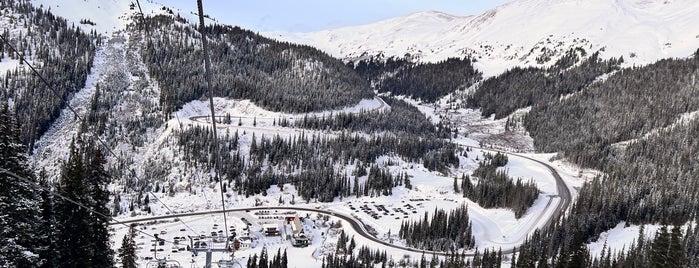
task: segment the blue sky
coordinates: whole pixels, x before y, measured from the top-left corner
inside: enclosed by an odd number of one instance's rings
[[[510,0],[356,0],[344,1],[322,0],[217,0],[213,1],[204,1],[204,12],[216,18],[222,23],[236,25],[255,31],[274,31],[303,32],[323,30],[345,26],[366,24],[384,19],[401,16],[420,11],[436,10],[455,15],[474,15],[509,1]],[[162,4],[181,9],[186,13],[196,10],[196,0],[159,0]]]

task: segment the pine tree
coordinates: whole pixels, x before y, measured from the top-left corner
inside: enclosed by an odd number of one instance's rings
[[[668,251],[670,244],[670,236],[667,230],[667,225],[662,225],[660,230],[657,232],[654,240],[651,247],[650,258],[650,267],[659,268],[663,267],[667,267],[668,261]]]
[[[38,254],[39,240],[36,236],[41,233],[42,225],[41,216],[41,199],[32,182],[36,181],[32,171],[28,167],[25,147],[21,144],[19,136],[19,126],[5,103],[0,109],[0,190],[0,229],[0,266],[9,267],[35,267],[41,264]],[[20,177],[29,181],[20,180],[15,175]],[[14,175],[5,172],[15,173]]]
[[[458,182],[456,177],[454,177],[453,182],[453,189],[455,193],[459,193],[460,191]]]
[[[41,220],[44,226],[38,235],[44,240],[43,246],[42,246],[39,254],[42,260],[43,258],[43,263],[41,267],[57,267],[58,253],[57,249],[56,230],[53,226],[56,226],[54,204],[53,196],[51,195],[50,186],[43,171],[39,174],[40,181],[40,185],[45,189],[41,191],[41,207],[42,211]]]
[[[281,258],[281,267],[283,268],[287,268],[288,266],[288,260],[287,253],[286,249],[285,249]]]
[[[109,193],[107,189],[110,179],[104,168],[106,162],[100,150],[94,150],[93,155],[89,161],[90,163],[87,167],[86,180],[88,187],[89,194],[92,198],[90,206],[94,210],[100,214],[90,213],[90,229],[92,233],[92,245],[95,255],[92,261],[95,267],[110,267],[114,266],[114,262],[113,258],[114,254],[110,243],[109,224],[111,214],[107,205],[109,201]]]
[[[261,268],[268,268],[268,255],[266,247],[263,247],[261,252],[260,254],[258,267]]]
[[[668,260],[667,267],[677,268],[682,267],[686,267],[688,262],[686,253],[685,248],[683,244],[683,239],[681,230],[679,225],[675,225],[672,229],[670,237],[670,242],[668,254]]]
[[[349,253],[351,254],[354,250],[356,246],[356,243],[354,239],[354,236],[352,236],[352,238],[350,240],[348,252]],[[389,231],[389,236],[390,234],[390,229]]]
[[[254,268],[258,267],[257,264],[257,260],[258,258],[256,252],[253,256],[248,258],[249,259],[247,263],[247,268]]]
[[[89,221],[90,217],[89,211],[77,205],[65,200],[56,200],[56,215],[58,247],[59,252],[58,267],[92,267],[92,259],[94,255],[94,251],[91,247],[92,243],[92,234]],[[86,186],[84,178],[85,172],[80,150],[73,144],[71,144],[70,153],[68,161],[64,166],[61,175],[60,185],[58,190],[64,196],[82,204],[90,204],[89,200],[87,196],[89,192]]]
[[[137,266],[136,259],[137,261],[136,251],[136,247],[134,239],[135,235],[136,237],[136,232],[134,226],[131,226],[128,233],[123,237],[122,247],[119,250],[118,254],[121,261],[122,268],[136,268]]]

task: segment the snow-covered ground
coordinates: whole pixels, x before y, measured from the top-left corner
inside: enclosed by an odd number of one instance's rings
[[[66,1],[52,0],[31,0],[33,5],[46,9],[50,9],[53,14],[60,16],[75,24],[86,32],[95,31],[99,34],[108,36],[114,32],[122,30],[131,22],[130,17],[140,11],[135,1],[109,0],[83,0],[79,1],[75,0]],[[162,9],[163,6],[152,1],[140,1],[141,7],[146,16],[152,16],[158,14],[164,14],[167,12]],[[190,20],[194,18],[192,14],[180,14]],[[88,20],[95,25],[80,23],[83,20]]]
[[[453,178],[436,174],[428,171],[419,163],[406,163],[395,157],[384,157],[378,160],[379,164],[385,165],[393,172],[403,172],[410,176],[413,190],[402,187],[394,188],[392,196],[363,197],[359,198],[349,197],[333,203],[316,203],[302,204],[298,199],[296,205],[318,207],[357,218],[378,232],[378,237],[388,241],[392,239],[393,243],[402,244],[395,236],[402,220],[419,220],[425,212],[432,213],[436,207],[449,210],[466,203],[469,208],[469,216],[473,223],[473,231],[479,248],[499,248],[508,249],[520,244],[533,229],[542,225],[560,200],[556,196],[555,181],[544,167],[521,158],[512,156],[506,168],[512,177],[535,181],[542,193],[535,203],[522,218],[516,219],[513,212],[506,209],[485,209],[453,192]],[[156,194],[173,212],[183,212],[216,209],[220,208],[219,195],[215,185],[203,186],[195,190],[197,194],[181,192],[171,197],[163,193]],[[285,185],[282,190],[272,186],[266,196],[257,196],[245,198],[234,193],[226,193],[227,207],[251,207],[257,205],[272,206],[277,205],[280,198],[288,205],[294,196],[298,196],[293,186]],[[477,166],[476,158],[483,159],[482,151],[475,149],[466,156],[461,159],[462,165],[454,171],[469,173]],[[380,215],[378,219],[359,211],[359,207],[366,205],[376,211],[376,205],[383,205],[395,215]],[[152,201],[150,206],[155,216],[170,213],[159,203]],[[358,240],[359,245],[381,246],[369,241]],[[405,253],[397,250],[393,256],[401,256]],[[386,237],[389,232],[394,235],[390,238]],[[401,207],[401,212],[393,211]],[[147,216],[144,214],[136,218]]]
[[[680,25],[679,22],[692,22],[697,19],[691,16],[698,5],[684,0],[666,1],[666,5],[637,0],[627,3],[592,0],[587,5],[579,1],[565,0],[542,7],[539,0],[514,1],[478,17],[458,17],[436,12],[420,13],[386,22],[364,28],[348,28],[301,36],[329,49],[334,55],[351,57],[357,46],[367,44],[363,39],[390,31],[388,35],[366,49],[402,56],[406,50],[429,62],[470,52],[479,58],[478,67],[490,76],[516,64],[530,64],[544,46],[561,51],[578,44],[592,51],[607,46],[606,56],[628,56],[631,51],[636,55],[631,62],[644,63],[661,56],[687,56],[691,46],[698,46],[691,33],[699,23]],[[307,203],[296,199],[296,205],[322,208],[339,213],[355,216],[378,232],[378,238],[401,245],[396,235],[402,221],[419,219],[436,208],[451,209],[464,204],[468,206],[477,248],[511,248],[520,244],[533,229],[542,225],[560,200],[554,180],[545,167],[520,157],[512,156],[506,168],[512,177],[533,180],[541,190],[540,196],[522,218],[516,219],[513,212],[505,209],[485,209],[453,191],[453,177],[471,173],[477,166],[477,159],[483,159],[482,151],[476,149],[460,158],[460,164],[447,175],[428,171],[419,163],[406,162],[393,156],[384,156],[375,161],[395,174],[404,173],[410,176],[413,188],[395,187],[391,196],[348,198],[331,203]],[[150,162],[159,160],[172,164],[167,180],[159,183],[172,183],[177,190],[175,194],[155,193],[162,202],[150,199],[151,214],[139,211],[117,217],[121,219],[216,209],[221,208],[219,186],[208,182],[209,172],[191,168],[187,170],[172,147],[173,131],[196,125],[208,125],[208,101],[194,101],[185,105],[162,127],[148,130],[142,139],[146,140],[144,147],[134,147],[122,141],[114,150],[132,156],[132,164],[128,167],[141,179]],[[295,120],[307,115],[330,116],[339,112],[354,112],[391,109],[378,97],[344,109],[311,114],[290,114],[267,111],[246,100],[215,98],[217,116],[231,115],[232,124],[220,124],[221,134],[241,130],[241,152],[245,152],[254,133],[257,137],[277,135],[287,138],[293,135],[333,135],[327,132],[285,128],[278,125],[280,119]],[[523,152],[533,151],[532,139],[522,129],[506,130],[506,119],[481,118],[479,110],[449,109],[448,96],[435,104],[426,104],[407,99],[435,123],[446,122],[454,124],[458,129],[460,137],[453,139],[458,145],[476,147],[483,145]],[[125,17],[114,18],[114,14],[134,14],[126,1],[85,1],[83,8],[96,11],[82,14],[75,12],[77,3],[35,0],[52,8],[52,12],[67,16],[74,21],[89,19],[97,24],[80,27],[111,33],[125,26]],[[66,157],[70,138],[76,131],[78,123],[70,111],[64,110],[57,121],[37,144],[34,165],[56,168]],[[279,239],[261,238],[256,249],[241,252],[236,256],[242,258],[265,247],[272,256],[278,248],[288,248],[295,267],[316,267],[320,265],[318,258],[338,238],[327,235],[329,228],[320,224],[308,223],[314,235],[312,246],[305,248],[293,248]],[[98,50],[95,65],[84,89],[72,96],[71,106],[83,114],[98,83],[103,81],[108,70],[104,60],[114,56],[123,63],[123,46],[129,39],[123,42],[110,43]],[[210,233],[215,223],[221,225],[221,215],[182,218],[189,227],[180,222],[165,222],[146,227],[148,233],[165,231],[164,237],[170,239],[188,234]],[[263,195],[246,198],[233,192],[225,193],[226,207],[252,207],[258,205],[278,205],[280,198],[286,205],[299,196],[293,186],[285,185],[281,188],[273,186]],[[598,172],[578,168],[568,163],[558,160],[552,154],[525,154],[553,165],[573,191]],[[599,241],[590,245],[591,252],[601,251],[602,238],[621,242],[612,245],[616,249],[637,237],[638,229],[618,227],[602,235]],[[536,19],[522,31],[520,38],[508,34],[513,19],[522,20],[536,9],[543,8],[558,15],[546,15]],[[537,29],[569,15],[574,22],[551,36],[540,34],[549,28]],[[193,260],[188,252],[172,252],[172,244],[158,256],[168,256],[186,266]],[[383,205],[392,212],[375,218],[356,209],[365,205],[376,212],[376,205]],[[138,236],[137,242],[144,242],[139,252],[140,257],[151,256],[150,238]],[[417,260],[420,255],[389,248],[388,253],[395,259],[408,255]],[[19,62],[4,57],[0,63],[0,71],[14,68]],[[125,228],[117,226],[114,238],[115,248],[119,248]],[[230,215],[230,224],[243,228],[239,217],[249,217],[244,213]],[[159,93],[156,83],[150,91],[137,96],[151,99]],[[124,104],[118,108],[140,115],[141,111],[132,107],[136,102]],[[358,244],[379,248],[383,246],[356,236]],[[147,2],[144,13],[161,12],[157,5]],[[592,20],[584,17],[596,12],[613,18]],[[655,27],[657,17],[667,18],[667,25],[680,27]],[[643,46],[629,48],[628,44],[655,37],[657,42],[641,42]],[[620,37],[620,47],[609,47],[606,41]],[[609,30],[612,22],[619,22],[626,31]],[[122,207],[127,207],[134,196],[123,195]],[[528,113],[527,108],[513,113],[513,119]],[[355,234],[348,223],[343,222],[345,233]],[[579,23],[590,23],[590,29],[579,30]],[[202,263],[203,254],[195,258],[197,265]],[[598,34],[595,30],[599,23],[605,23]],[[581,8],[583,14],[568,14]],[[613,20],[616,11],[624,15]],[[686,10],[680,10],[679,5],[684,3]],[[651,225],[645,231],[654,233]],[[123,64],[113,68],[128,68]],[[418,39],[431,41],[422,43]]]
[[[100,79],[103,79],[103,73],[110,67],[105,62],[106,58],[112,56],[107,54],[114,53],[114,48],[104,46],[97,49],[94,59],[94,64],[90,74],[88,75],[85,87],[73,95],[70,100],[69,104],[80,117],[76,117],[74,113],[68,108],[63,109],[59,117],[54,122],[44,135],[37,141],[31,156],[35,166],[44,168],[49,175],[59,174],[60,168],[64,162],[68,160],[69,150],[72,141],[78,133],[81,122],[86,116],[92,99],[95,93],[96,87]]]
[[[453,177],[471,173],[478,166],[477,159],[484,159],[482,150],[475,149],[460,158],[460,165],[451,170],[451,175],[430,172],[419,163],[406,162],[395,156],[385,156],[377,159],[376,163],[389,169],[393,174],[404,173],[411,177],[412,190],[401,187],[394,188],[392,195],[360,198],[350,197],[331,203],[304,202],[296,199],[296,206],[318,207],[357,218],[378,232],[378,238],[400,245],[404,244],[396,236],[403,220],[418,220],[426,213],[432,213],[435,208],[452,209],[463,204],[468,206],[477,248],[509,249],[519,245],[532,230],[542,226],[560,201],[554,179],[545,167],[523,158],[512,156],[506,168],[512,177],[533,180],[541,190],[541,195],[523,217],[516,219],[512,211],[505,209],[485,209],[458,194],[453,192]],[[302,118],[304,114],[287,114],[267,111],[246,100],[234,100],[215,97],[214,104],[217,116],[230,115],[232,123],[219,125],[219,134],[236,130],[241,133],[240,140],[241,153],[245,154],[252,135],[262,136],[279,135],[286,138],[303,133],[307,135],[333,135],[328,133],[282,127],[274,123],[283,118],[291,120]],[[175,164],[170,177],[177,192],[172,196],[166,193],[155,193],[160,201],[151,198],[150,207],[152,214],[136,211],[129,215],[122,215],[119,219],[148,217],[152,215],[221,209],[220,194],[217,184],[207,182],[208,174],[186,172]],[[208,126],[210,113],[207,101],[193,101],[183,106],[166,125],[165,129],[157,131],[150,155],[138,159],[151,159],[161,157],[167,161],[175,161],[177,157],[174,149],[165,146],[173,130],[197,125]],[[225,193],[226,207],[277,206],[280,198],[286,205],[299,196],[293,186],[284,185],[281,189],[273,185],[265,195],[258,195],[247,198],[234,192]],[[472,111],[470,116],[466,116],[462,123],[477,124],[490,120],[478,133],[485,135],[504,131],[503,120],[483,119],[476,115],[477,111]],[[391,109],[378,98],[373,100],[365,100],[354,106],[342,110],[347,112]],[[448,118],[441,115],[445,110],[439,105],[433,106],[408,100],[435,122]],[[556,167],[567,181],[581,184],[580,172],[573,167],[557,163]],[[388,215],[379,214],[378,219],[357,209],[365,205],[377,212],[376,205],[382,205],[391,211]],[[460,136],[453,141],[464,146],[479,147],[479,142],[470,137]],[[389,252],[395,259],[406,254],[416,259],[420,258],[419,254],[408,253],[392,248]],[[358,244],[384,248],[381,244],[358,238]],[[537,157],[546,163],[553,155],[526,155]],[[310,246],[319,251],[328,246],[321,243]],[[122,202],[125,208],[133,197],[123,197]],[[329,116],[340,111],[329,111],[314,115]],[[184,177],[202,177],[198,180],[180,180]],[[344,169],[349,173],[355,168],[349,166]],[[349,227],[344,232],[354,233]],[[459,110],[455,114],[470,112]],[[465,130],[459,132],[469,136]],[[297,248],[291,248],[295,255]],[[360,182],[367,178],[362,176]]]
[[[152,267],[155,258],[168,260],[170,264],[178,263],[186,267],[195,264],[201,268],[205,262],[205,251],[201,252],[196,256],[186,249],[190,243],[189,237],[210,236],[213,231],[219,236],[225,236],[224,220],[221,214],[182,217],[177,220],[164,220],[142,224],[137,227],[140,231],[157,236],[165,241],[164,245],[154,245],[153,238],[138,232],[135,240],[137,247],[137,254],[140,258],[138,262],[140,267]],[[260,255],[263,247],[267,250],[270,258],[276,254],[278,249],[287,250],[290,267],[316,267],[320,266],[320,261],[315,254],[319,247],[322,247],[330,227],[328,222],[324,225],[322,221],[317,221],[315,215],[303,221],[304,230],[311,238],[312,247],[300,248],[292,247],[291,243],[285,239],[285,236],[266,236],[261,233],[261,227],[263,222],[276,224],[282,227],[282,221],[261,221],[253,213],[239,212],[227,213],[228,234],[232,234],[231,230],[235,229],[237,237],[245,236],[253,238],[250,248],[242,248],[234,254],[235,258],[244,268],[249,258],[254,254]],[[122,239],[129,229],[122,225],[116,225],[114,233],[115,248],[121,247]],[[209,238],[198,240],[213,248],[225,249],[225,242],[215,242]],[[212,254],[214,263],[220,260],[230,260],[230,253],[217,252]],[[252,224],[249,228],[249,235],[243,230],[248,226],[240,218],[247,218]],[[175,237],[181,238],[175,243]],[[305,213],[297,216],[305,217]]]
[[[480,110],[459,108],[454,108],[461,104],[462,100],[454,95],[463,94],[471,89],[466,89],[466,91],[458,91],[445,96],[433,103],[426,103],[404,96],[394,96],[418,108],[419,111],[434,124],[443,123],[450,126],[458,131],[459,137],[456,139],[460,144],[477,147],[496,148],[501,150],[519,152],[534,152],[534,147],[533,140],[529,135],[522,125],[521,121],[524,116],[530,111],[531,107],[520,109],[514,112],[506,118],[499,119],[495,119],[494,116],[488,117],[483,117]],[[512,121],[510,127],[506,127],[508,120]]]
[[[256,105],[249,100],[236,100],[214,97],[214,105],[216,116],[222,116],[229,114],[237,118],[279,119],[283,118],[293,120],[295,116],[297,118],[305,116],[330,116],[330,115],[343,112],[348,113],[357,113],[363,111],[383,111],[390,108],[384,101],[379,98],[361,100],[358,104],[338,110],[312,113],[298,114],[293,114],[278,112],[274,112],[266,110]],[[187,118],[197,116],[203,116],[210,115],[209,101],[192,101],[183,106],[177,113],[177,117],[182,118]]]
[[[478,60],[476,66],[486,77],[498,74],[516,65],[537,65],[537,57],[549,55],[553,58],[542,65],[552,64],[565,50],[579,46],[590,52],[602,50],[602,57],[618,57],[623,56],[628,66],[652,63],[661,58],[690,56],[699,46],[699,2],[692,0],[674,0],[658,1],[636,0],[623,1],[609,0],[516,0],[475,16],[456,16],[437,11],[420,12],[367,25],[347,27],[310,33],[264,33],[270,37],[312,45],[340,58],[355,59],[375,55],[403,57],[407,53],[424,61],[435,62],[451,57],[460,57],[471,55]]]
[[[31,24],[26,16],[20,14],[14,13],[12,9],[4,9],[0,11],[0,24],[3,28],[3,30],[7,30],[8,35],[4,37],[13,40],[22,37],[26,38],[28,35],[28,29],[24,27],[24,25]],[[17,70],[31,72],[29,68],[24,63],[19,61],[19,55],[12,54],[10,48],[4,49],[4,54],[0,54],[0,78],[4,79],[8,71],[9,73]],[[25,54],[23,59],[36,68],[41,68],[42,63],[34,60],[34,53]],[[31,46],[35,46],[39,44],[28,44]]]
[[[633,225],[627,227],[625,222],[622,222],[613,228],[600,234],[599,239],[587,245],[588,249],[593,257],[602,257],[603,250],[607,252],[611,252],[611,256],[614,256],[621,251],[629,248],[633,242],[637,243],[640,233],[641,226]],[[660,229],[662,225],[656,224],[643,225],[644,230],[643,234],[644,240],[651,241]],[[694,224],[690,222],[681,227],[682,231],[686,232],[688,226],[693,228]],[[668,226],[668,233],[671,230],[672,226]]]
[[[7,71],[12,71],[20,66],[20,61],[16,59],[13,59],[9,57],[5,57],[0,59],[0,77],[4,77]]]
[[[516,219],[513,212],[505,209],[485,209],[453,192],[453,178],[428,172],[421,164],[404,162],[394,157],[382,157],[377,162],[386,166],[393,172],[404,172],[411,177],[412,190],[401,187],[394,188],[392,196],[363,197],[359,198],[350,197],[331,203],[307,203],[297,200],[295,206],[318,208],[340,214],[350,215],[376,230],[380,239],[399,245],[404,245],[397,237],[400,224],[405,220],[420,220],[426,212],[431,214],[437,208],[449,210],[466,203],[468,207],[478,248],[508,249],[520,244],[535,227],[541,227],[558,202],[555,181],[544,167],[522,158],[511,156],[508,165],[504,167],[512,177],[535,181],[542,192],[541,196],[522,218]],[[179,193],[171,197],[164,193],[155,193],[173,212],[212,210],[220,208],[219,193],[213,184],[212,187],[202,187],[197,189],[198,194]],[[226,193],[227,207],[242,208],[258,205],[269,206],[276,206],[280,197],[287,206],[294,196],[298,196],[293,186],[285,185],[282,190],[273,185],[266,196],[256,196],[249,198],[238,196],[234,193]],[[320,241],[315,241],[309,248],[301,249],[290,247],[287,241],[265,240],[269,252],[276,252],[276,248],[287,248],[294,256],[303,255],[303,257],[293,261],[296,267],[318,267],[315,261],[321,251],[330,246]],[[208,234],[213,223],[221,225],[222,219],[217,215],[193,217],[185,222],[200,233],[205,230]],[[463,172],[468,172],[477,166],[476,158],[483,159],[483,153],[477,148],[461,159],[462,164],[457,170]],[[358,245],[366,245],[375,248],[387,248],[379,244],[362,238],[344,222],[344,231],[349,235],[355,235]],[[174,222],[148,226],[156,233],[165,228],[168,233],[177,230],[187,228],[181,223]],[[420,254],[389,248],[388,253],[395,259],[407,255],[414,260],[419,259]],[[169,214],[168,210],[151,197],[151,209],[155,215]],[[180,261],[191,261],[189,254],[169,253],[171,246],[167,246],[165,254]],[[379,213],[379,219],[375,218],[359,210],[363,205]],[[261,250],[262,243],[253,250],[241,252],[236,257],[243,257]],[[115,239],[119,241],[126,229],[118,226]],[[238,218],[244,215],[229,216],[229,223],[235,225]],[[141,252],[141,257],[152,255],[147,245]],[[383,206],[390,211],[388,215],[383,215],[376,206]],[[140,238],[148,244],[149,237]],[[149,216],[144,214],[135,218]],[[197,259],[197,263],[201,263],[202,259]],[[198,225],[194,222],[204,222]]]

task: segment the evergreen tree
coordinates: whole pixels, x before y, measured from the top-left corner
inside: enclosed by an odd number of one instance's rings
[[[287,253],[286,249],[285,249],[281,258],[281,267],[283,268],[287,268],[288,266],[288,260]]]
[[[651,247],[650,258],[650,267],[656,268],[667,267],[668,263],[668,251],[670,244],[670,236],[667,230],[667,226],[663,225],[656,235]]]
[[[61,199],[56,201],[57,242],[59,252],[58,267],[93,267],[92,263],[92,259],[95,253],[92,247],[93,243],[92,234],[89,221],[91,217],[89,211],[77,205],[66,200]],[[68,162],[64,165],[61,175],[60,185],[58,191],[64,196],[82,204],[89,204],[88,194],[89,190],[84,180],[85,170],[82,159],[80,150],[72,143]]]
[[[686,267],[688,262],[687,259],[686,250],[683,244],[683,239],[681,230],[679,225],[675,225],[672,229],[670,237],[670,244],[668,250],[668,260],[667,267],[677,268],[682,267]]]
[[[107,189],[110,179],[104,168],[106,162],[100,150],[94,150],[93,154],[88,161],[86,179],[88,186],[89,195],[92,197],[91,208],[100,214],[90,213],[90,229],[92,233],[92,248],[95,253],[94,259],[92,260],[95,267],[110,267],[114,266],[114,262],[113,258],[114,254],[110,243],[109,224],[110,218],[104,217],[111,215],[108,207],[109,197],[109,193]]]
[[[137,266],[136,259],[137,261],[136,250],[136,245],[134,239],[136,232],[134,226],[131,226],[128,233],[124,236],[122,242],[122,246],[119,250],[118,254],[121,261],[122,268],[136,268]]]
[[[36,236],[41,233],[42,226],[41,222],[41,199],[32,182],[36,181],[32,171],[28,167],[25,147],[21,143],[19,137],[19,128],[12,114],[5,103],[0,109],[0,190],[0,229],[0,266],[8,267],[35,267],[41,264],[38,254],[39,240]],[[6,172],[10,172],[28,181],[23,181]]]
[[[44,225],[39,236],[44,242],[39,253],[44,262],[41,267],[57,267],[57,262],[58,256],[56,234],[56,224],[55,220],[54,201],[50,189],[50,185],[43,172],[39,176],[41,185],[44,190],[41,191],[41,205],[42,213],[41,220]]]
[[[460,193],[460,191],[458,181],[456,177],[454,177],[453,182],[453,189],[455,193]]]
[[[266,247],[263,247],[259,258],[259,263],[257,267],[262,268],[268,268],[268,255]]]

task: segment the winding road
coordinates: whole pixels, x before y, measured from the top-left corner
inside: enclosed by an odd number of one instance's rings
[[[247,212],[261,210],[289,210],[311,212],[336,217],[346,221],[361,236],[369,240],[384,246],[408,252],[433,254],[440,255],[447,255],[447,252],[437,252],[396,245],[387,242],[379,239],[372,233],[373,229],[365,224],[359,219],[341,212],[304,207],[292,206],[266,206],[264,207],[246,207],[222,210],[203,211],[175,214],[149,217],[143,218],[112,222],[111,225],[137,223],[158,220],[192,216],[196,216],[234,212]],[[518,157],[545,167],[555,180],[557,188],[557,197],[561,199],[557,204],[553,213],[546,213],[550,207],[555,196],[551,197],[545,207],[529,226],[525,233],[530,235],[539,225],[543,228],[547,228],[565,212],[569,207],[572,201],[572,194],[560,175],[553,167],[544,162],[524,155],[498,150],[482,148],[473,148],[489,152],[498,152],[512,156]],[[262,126],[247,126],[225,125],[221,127],[248,128],[258,130],[279,131],[279,129],[266,128]],[[210,116],[194,116],[187,119],[194,122],[207,124]],[[371,110],[380,110],[384,108],[386,104],[379,98],[381,105]],[[514,252],[514,248],[506,248],[501,251],[506,254],[510,254]],[[272,117],[257,117],[257,119],[263,119],[272,120],[278,118]],[[466,257],[473,257],[475,253],[466,253]],[[241,116],[232,116],[232,118],[241,118]],[[254,118],[252,117],[242,116],[242,118]]]
[[[336,217],[347,221],[350,225],[358,234],[367,239],[385,246],[400,250],[417,253],[423,253],[441,255],[447,255],[447,252],[437,252],[395,245],[379,239],[375,235],[370,232],[368,227],[358,219],[352,216],[338,212],[305,207],[287,206],[267,206],[263,207],[253,207],[229,209],[223,210],[203,211],[150,217],[137,219],[112,222],[111,225],[137,223],[165,219],[170,219],[182,217],[225,213],[230,212],[245,212],[261,210],[288,210],[312,212]],[[495,152],[499,152],[529,160],[547,168],[556,181],[558,194],[561,199],[551,216],[545,219],[544,228],[548,228],[563,213],[567,210],[572,201],[572,194],[560,175],[552,166],[542,161],[523,155],[481,148],[481,150]],[[532,224],[527,232],[529,234],[533,232],[539,224]],[[541,222],[546,214],[542,212],[536,219],[536,223]],[[503,254],[510,254],[514,252],[514,249],[502,249]],[[474,253],[465,253],[466,257],[473,257]],[[548,201],[547,207],[551,204],[551,200]]]

